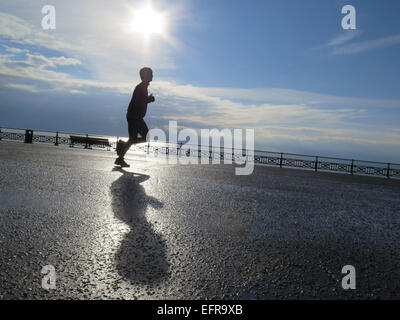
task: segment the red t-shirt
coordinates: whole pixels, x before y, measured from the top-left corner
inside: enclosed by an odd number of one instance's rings
[[[143,119],[145,116],[147,111],[148,97],[148,89],[147,89],[149,84],[144,82],[141,82],[141,83],[137,85],[132,95],[132,97],[128,107],[127,116],[128,118],[133,119]]]

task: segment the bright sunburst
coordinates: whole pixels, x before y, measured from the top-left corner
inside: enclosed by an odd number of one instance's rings
[[[141,10],[134,11],[134,17],[131,26],[131,30],[143,34],[147,38],[153,34],[163,34],[165,31],[165,18],[161,13],[157,12],[149,5],[145,8]]]

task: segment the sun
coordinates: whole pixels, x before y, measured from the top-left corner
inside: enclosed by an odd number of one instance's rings
[[[131,24],[131,31],[143,34],[147,38],[153,34],[165,34],[165,17],[160,13],[156,11],[149,5],[143,9],[134,11],[134,16],[133,20]]]

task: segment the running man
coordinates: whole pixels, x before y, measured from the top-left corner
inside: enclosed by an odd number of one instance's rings
[[[128,122],[129,139],[126,143],[120,139],[117,143],[116,150],[118,157],[115,161],[115,164],[124,167],[130,167],[130,165],[124,161],[124,157],[127,151],[128,151],[132,144],[146,142],[146,137],[149,130],[143,118],[145,117],[147,110],[147,104],[156,101],[152,94],[148,97],[148,87],[153,78],[153,73],[151,68],[145,67],[140,70],[141,83],[137,85],[134,91],[128,108],[126,117]],[[138,138],[138,134],[140,134],[141,138]]]

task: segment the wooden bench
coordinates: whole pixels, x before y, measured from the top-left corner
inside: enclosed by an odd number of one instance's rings
[[[93,145],[96,146],[104,148],[105,147],[110,148],[111,146],[108,139],[104,138],[93,137],[87,136],[72,136],[71,134],[70,139],[70,147],[73,147],[75,143],[76,144],[81,144],[85,146],[85,148],[89,148],[93,146]]]

